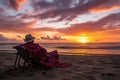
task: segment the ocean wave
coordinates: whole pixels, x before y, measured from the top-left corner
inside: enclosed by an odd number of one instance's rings
[[[68,49],[120,49],[120,46],[94,46],[96,47],[90,46],[81,46],[77,47],[73,46],[59,46],[54,48]]]

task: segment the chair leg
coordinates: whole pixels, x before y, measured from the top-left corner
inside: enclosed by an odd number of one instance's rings
[[[18,56],[18,65],[17,63],[18,67],[22,66],[20,64],[21,58],[22,57]]]
[[[16,54],[16,60],[15,58],[14,68],[16,68],[16,64],[18,59],[18,54]]]

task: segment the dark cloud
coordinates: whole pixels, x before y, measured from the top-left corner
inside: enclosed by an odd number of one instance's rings
[[[17,36],[16,37],[21,38],[23,37],[19,35],[15,35]]]
[[[15,19],[14,17],[10,18],[11,17],[5,17],[1,19],[0,20],[0,31],[3,32],[11,32],[24,33],[31,32],[30,28],[31,29],[30,27],[33,26],[34,22],[35,21],[31,22],[27,22],[27,23],[19,19]]]
[[[4,5],[4,7],[9,5],[8,1],[9,3],[9,0],[0,0],[0,4],[1,6],[0,7],[3,7]]]
[[[21,6],[21,4],[23,4],[27,2],[27,0],[9,0],[10,5],[16,10],[19,10]]]
[[[10,9],[12,9],[12,8],[16,10],[18,10],[19,9],[20,5],[18,4],[18,1],[20,1],[20,0],[0,0],[0,7],[3,8],[4,10],[6,10],[6,11]],[[23,1],[21,0],[21,1]]]
[[[120,0],[115,0],[117,1],[111,0],[73,0],[75,1],[71,0],[54,0],[51,2],[46,1],[48,0],[31,0],[32,3],[31,3],[33,7],[35,10],[35,12],[38,12],[42,10],[45,11],[41,14],[34,15],[34,17],[36,17],[42,19],[50,18],[54,18],[59,16],[60,18],[59,17],[58,21],[67,20],[72,20],[78,16],[79,15],[84,13],[88,13],[90,10],[95,9],[101,7],[100,9],[105,8],[107,8],[115,6],[119,6],[120,4]]]
[[[20,6],[17,2],[17,0],[10,0],[10,4],[14,9],[18,10]]]
[[[59,36],[57,36],[51,37],[47,35],[48,36],[43,37],[39,37],[43,40],[66,40],[64,39]]]
[[[78,16],[82,14],[88,13],[92,10],[102,11],[101,10],[103,9],[104,11],[108,9],[113,7],[117,7],[120,8],[120,0],[114,0],[116,1],[112,0],[29,0],[31,3],[32,8],[33,6],[34,12],[33,14],[22,14],[17,16],[21,16],[21,18],[36,18],[43,19],[52,18],[59,17],[58,20],[54,20],[57,21],[67,20],[70,21],[74,19]],[[5,6],[9,6],[6,8],[10,9],[8,8],[12,7],[17,10],[20,8],[21,4],[23,4],[27,2],[27,0],[0,0],[2,6],[3,4],[4,8]]]
[[[117,6],[118,6],[119,9],[120,5],[119,7],[120,3],[120,0],[115,0],[117,1],[111,0],[30,0],[31,4],[31,5],[33,8],[34,9],[34,13],[32,14],[25,14],[21,13],[20,15],[16,15],[22,18],[23,19],[44,19],[53,18],[60,17],[56,20],[52,20],[49,22],[56,22],[65,20],[70,21],[71,21],[77,17],[77,16],[88,13],[92,11],[100,11],[105,10],[103,11],[109,10],[110,7],[110,10],[113,6],[113,8]],[[11,1],[11,5],[13,5],[18,1],[16,0],[9,0]],[[26,0],[22,0],[21,2],[24,1],[22,2],[26,2]]]
[[[0,14],[4,12],[4,9],[2,8],[0,8]]]
[[[104,17],[104,18],[99,20],[95,22],[89,22],[78,24],[71,25],[71,27],[61,29],[57,30],[65,34],[72,35],[79,35],[81,33],[88,33],[98,31],[102,31],[111,29],[116,28],[115,24],[116,26],[116,23],[120,22],[120,13],[115,13],[117,14],[113,14],[106,16],[108,17]]]
[[[4,11],[1,7],[0,9],[0,12]]]
[[[0,0],[0,14],[6,14],[7,9],[11,8],[10,7],[8,2],[10,1],[8,0]],[[1,17],[1,16],[0,15],[0,17]]]
[[[13,8],[15,10],[19,10],[22,4],[26,3],[28,1],[26,0],[0,0],[0,4],[1,6],[0,7],[3,7],[9,9],[9,8]]]

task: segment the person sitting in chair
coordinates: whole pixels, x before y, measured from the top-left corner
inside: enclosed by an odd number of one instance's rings
[[[34,43],[34,41],[35,37],[34,37],[30,34],[26,34],[24,39],[25,43],[21,44],[26,50],[30,56],[32,56],[34,58],[41,64],[45,67],[49,68],[60,67],[66,67],[71,66],[69,64],[60,62],[59,59],[58,51],[56,50],[53,51],[48,53],[46,49],[38,44],[36,43]]]

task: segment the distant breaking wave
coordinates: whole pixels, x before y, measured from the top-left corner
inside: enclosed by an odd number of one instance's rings
[[[59,46],[54,48],[68,49],[120,49],[120,46],[94,46],[96,47],[90,46],[82,46],[78,47],[72,46]]]

